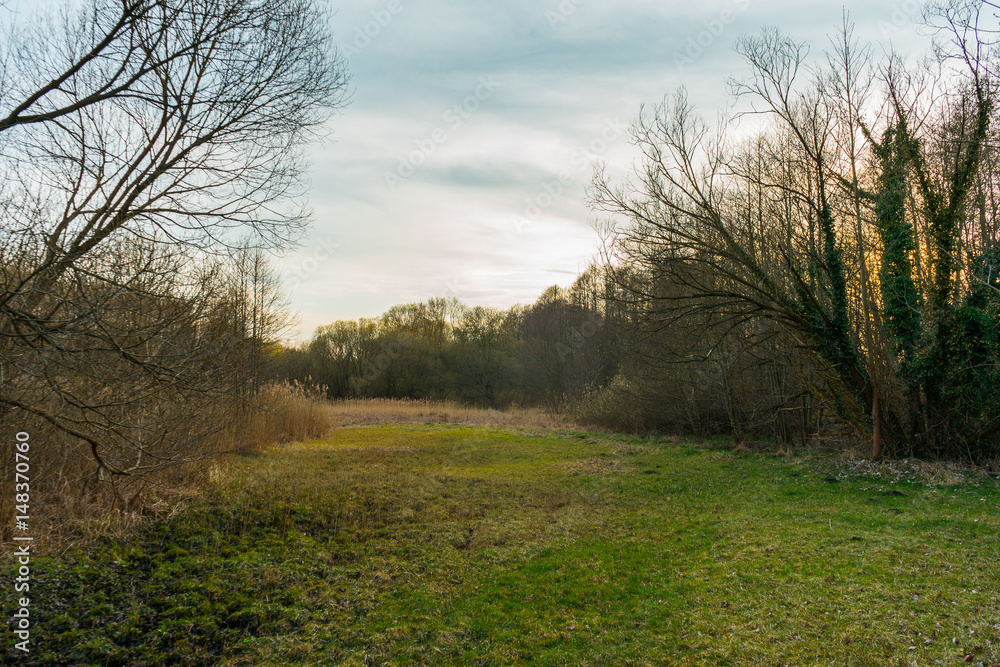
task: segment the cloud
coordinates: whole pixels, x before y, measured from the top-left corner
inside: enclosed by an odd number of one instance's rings
[[[634,120],[642,104],[654,105],[684,82],[699,110],[710,120],[727,101],[726,78],[744,70],[730,46],[739,34],[776,24],[796,38],[812,40],[816,53],[828,47],[827,35],[841,20],[843,8],[851,12],[861,39],[880,39],[880,23],[897,19],[902,2],[849,0],[844,7],[758,0],[713,0],[697,3],[648,0],[515,0],[503,3],[471,3],[454,0],[374,0],[344,4],[333,20],[338,41],[349,50],[354,89],[352,104],[333,123],[333,142],[314,151],[311,203],[317,215],[305,247],[281,261],[285,271],[302,263],[321,238],[335,238],[340,247],[293,295],[306,336],[319,323],[377,315],[393,304],[452,294],[469,303],[502,306],[532,302],[549,284],[568,284],[596,253],[599,240],[583,197],[594,161],[607,160],[616,179],[626,176],[639,156],[627,142],[624,127]],[[905,19],[891,36],[896,46],[921,45]],[[498,83],[490,94],[454,111],[482,89],[484,76]],[[413,172],[390,188],[386,178],[409,162]],[[569,1],[576,8],[555,24],[547,14]],[[675,60],[694,42],[701,50],[682,69]],[[608,123],[620,129],[608,141]]]

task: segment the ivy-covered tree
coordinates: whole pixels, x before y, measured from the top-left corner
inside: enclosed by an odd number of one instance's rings
[[[986,173],[995,86],[980,43],[970,43],[976,21],[965,14],[982,10],[982,3],[950,3],[941,15],[952,30],[937,52],[955,55],[960,68],[943,70],[949,92],[932,97],[892,60],[879,69],[855,59],[848,26],[827,66],[809,67],[808,48],[773,29],[737,42],[750,71],[732,87],[765,120],[758,134],[742,142],[716,135],[693,111],[683,92],[637,121],[632,136],[647,160],[638,180],[621,188],[599,175],[592,190],[594,207],[612,214],[612,247],[616,262],[682,287],[639,296],[654,305],[647,313],[711,313],[700,321],[735,332],[770,331],[764,323],[777,324],[811,354],[824,373],[808,383],[815,395],[873,442],[873,454],[943,456],[980,460],[1000,455],[1000,394],[997,383],[1000,362],[994,267],[997,251],[996,210],[987,211],[983,202],[1000,194],[993,175]],[[863,104],[842,91],[867,70],[867,89],[882,86],[881,104]],[[869,155],[853,148],[857,136]]]

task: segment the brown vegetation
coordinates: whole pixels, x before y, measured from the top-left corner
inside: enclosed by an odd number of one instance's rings
[[[453,401],[386,399],[351,399],[328,402],[326,409],[335,427],[384,424],[455,424],[490,427],[542,429],[553,429],[562,428],[578,430],[582,426],[567,417],[536,408],[512,408],[504,410],[482,408],[466,405]]]
[[[278,282],[266,252],[288,247],[304,227],[305,146],[345,98],[346,72],[332,45],[324,8],[309,0],[246,0],[150,2],[146,0],[89,0],[59,15],[27,17],[0,40],[0,331],[0,514],[13,516],[15,455],[29,456],[28,510],[31,533],[40,541],[47,531],[77,536],[122,525],[196,482],[206,461],[232,449],[256,448],[274,439],[314,433],[318,412],[306,407],[312,399],[293,387],[265,388],[267,359],[286,322]],[[30,452],[13,451],[17,432],[30,434]]]
[[[327,402],[299,386],[282,383],[263,386],[248,406],[205,407],[229,427],[192,445],[184,453],[185,459],[172,466],[143,475],[114,478],[95,469],[87,448],[75,447],[70,437],[56,429],[37,422],[20,426],[31,434],[32,494],[30,525],[36,551],[56,552],[73,543],[85,542],[101,535],[126,533],[145,518],[162,517],[180,509],[188,501],[196,497],[228,467],[235,457],[262,454],[268,447],[284,442],[321,437],[329,431],[333,423],[332,414]],[[10,538],[11,525],[3,526],[5,540]],[[13,515],[13,508],[4,503],[0,509]]]

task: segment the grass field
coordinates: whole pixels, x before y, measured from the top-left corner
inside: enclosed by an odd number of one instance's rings
[[[151,665],[165,664],[500,665],[867,665],[1000,664],[1000,494],[994,478],[951,476],[948,485],[840,474],[829,461],[726,451],[706,443],[573,432],[407,425],[339,428],[327,440],[293,444],[248,458],[220,474],[214,491],[202,501],[151,525],[124,543],[113,539],[33,565],[33,652],[26,664]],[[5,626],[5,648],[14,642]]]

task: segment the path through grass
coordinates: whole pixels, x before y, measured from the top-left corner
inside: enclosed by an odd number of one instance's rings
[[[31,595],[37,607],[34,660],[39,664],[628,665],[909,665],[1000,662],[1000,550],[997,484],[991,480],[936,487],[852,477],[835,481],[806,461],[716,450],[697,444],[567,432],[524,432],[464,427],[382,426],[337,430],[329,440],[291,445],[243,461],[205,502],[148,529],[127,543],[110,542],[39,564]]]

